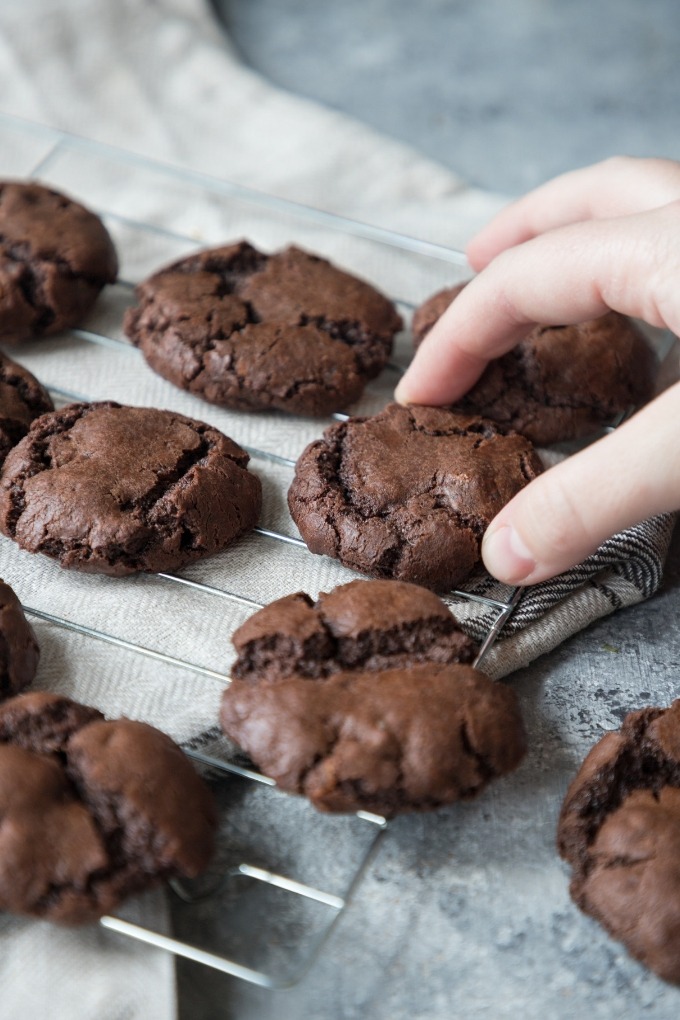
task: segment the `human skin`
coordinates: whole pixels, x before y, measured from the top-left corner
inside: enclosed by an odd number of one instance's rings
[[[468,244],[467,257],[477,274],[426,336],[395,394],[401,403],[441,405],[455,402],[475,383],[490,360],[510,350],[535,324],[562,325],[593,319],[611,309],[680,334],[680,163],[668,160],[619,157],[556,178],[504,209]],[[680,445],[676,426],[680,412],[680,383],[676,383],[643,408],[616,431],[540,475],[508,503],[492,521],[482,543],[482,557],[489,572],[506,583],[527,585],[552,577],[584,559],[612,534],[655,514],[680,508]]]

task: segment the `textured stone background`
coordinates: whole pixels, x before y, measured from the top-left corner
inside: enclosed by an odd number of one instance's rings
[[[346,112],[440,160],[471,183],[502,192],[519,193],[564,170],[620,152],[680,158],[678,98],[680,94],[680,8],[674,0],[450,0],[213,0],[244,60],[275,83]]]

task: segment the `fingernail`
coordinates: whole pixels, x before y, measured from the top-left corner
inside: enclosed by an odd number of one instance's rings
[[[518,584],[525,580],[536,568],[536,563],[531,552],[517,531],[510,525],[502,525],[492,531],[488,531],[484,537],[482,545],[482,553],[484,564],[489,572],[503,582],[511,584]]]

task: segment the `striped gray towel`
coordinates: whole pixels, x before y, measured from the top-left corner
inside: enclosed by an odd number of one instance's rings
[[[598,619],[624,607],[631,606],[650,597],[660,587],[676,514],[663,514],[641,523],[612,537],[581,564],[556,577],[526,589],[514,611],[503,627],[495,644],[483,661],[483,669],[495,678],[500,678],[529,663]],[[482,604],[457,601],[451,607],[465,629],[475,640],[482,640],[498,615],[495,609]],[[471,594],[506,602],[514,592],[485,573],[471,579],[463,588]]]

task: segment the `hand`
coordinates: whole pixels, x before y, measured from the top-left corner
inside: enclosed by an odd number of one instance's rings
[[[613,309],[680,334],[680,164],[671,161],[618,158],[557,178],[507,208],[470,242],[467,253],[472,266],[479,271],[425,338],[395,394],[402,403],[443,404],[454,402],[473,385],[490,359],[509,351],[534,324],[569,324],[593,318]],[[583,560],[609,536],[655,513],[680,508],[680,445],[677,424],[680,414],[680,384],[676,384],[609,436],[546,472],[518,494],[494,519],[483,538],[482,555],[488,571],[509,584],[530,584],[548,578]]]

